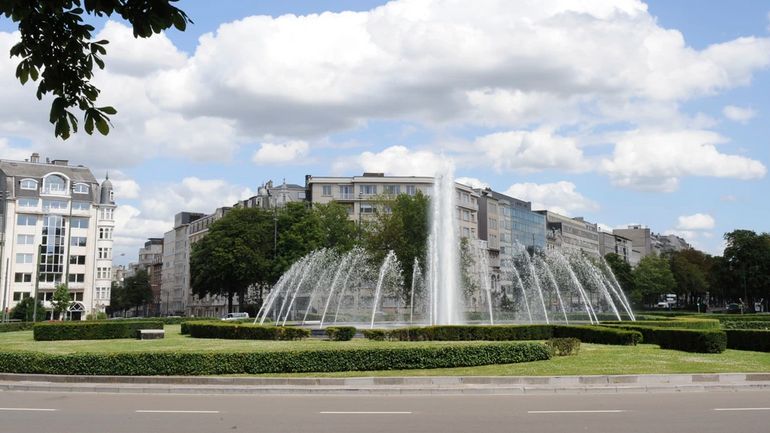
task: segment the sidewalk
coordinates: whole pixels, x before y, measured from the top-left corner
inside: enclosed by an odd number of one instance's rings
[[[14,374],[0,374],[0,391],[85,392],[111,393],[208,394],[355,394],[378,395],[496,395],[602,393],[677,392],[729,391],[770,389],[770,373],[730,373],[720,374],[634,375],[532,377],[376,377],[330,378],[229,377],[167,376],[69,376]]]

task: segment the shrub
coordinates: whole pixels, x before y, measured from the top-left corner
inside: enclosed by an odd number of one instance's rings
[[[363,336],[367,339],[377,341],[384,341],[388,336],[388,331],[381,329],[366,329],[362,330]]]
[[[551,338],[546,343],[553,355],[560,356],[577,355],[579,351],[581,341],[576,338]]]
[[[86,320],[92,321],[93,320],[107,320],[108,317],[106,313],[102,312],[98,312],[94,314],[93,313],[89,314],[86,315]]]
[[[553,325],[553,336],[559,338],[576,338],[583,342],[589,343],[613,345],[635,345],[642,341],[642,334],[637,331],[631,330],[615,329],[607,327],[587,325],[583,326],[577,325]]]
[[[656,344],[665,349],[679,350],[688,352],[709,353],[722,353],[726,348],[727,340],[726,335],[723,331],[706,329],[701,330],[664,328],[649,326],[627,325],[606,325],[628,330],[634,330],[640,332],[643,337],[643,342],[651,344]]]
[[[719,320],[715,319],[687,318],[674,318],[676,319],[652,320],[638,320],[631,323],[632,325],[641,326],[690,329],[720,329],[720,324]],[[602,322],[602,324],[613,325],[620,325],[629,324],[629,322],[607,321]]]
[[[339,327],[328,327],[324,330],[329,339],[333,341],[348,341],[352,339],[355,335],[357,331],[355,327],[349,326],[343,326]]]
[[[437,347],[366,348],[362,349],[233,353],[221,352],[160,352],[144,353],[128,352],[108,354],[96,353],[51,354],[36,352],[0,352],[0,371],[6,373],[92,375],[209,375],[320,372],[444,368],[516,363],[550,359],[550,353],[545,345],[537,343],[478,343],[473,344]]]
[[[731,349],[765,352],[770,352],[770,330],[745,330],[729,329],[725,331],[727,338],[727,347]]]
[[[10,322],[8,323],[0,323],[0,332],[10,332],[27,330],[32,329],[34,322]]]
[[[123,320],[116,321],[52,322],[35,324],[33,331],[34,339],[38,341],[71,340],[85,340],[108,339],[135,338],[139,330],[144,329],[163,329],[163,323],[159,322],[145,321],[133,321]]]
[[[740,320],[736,321],[726,320],[721,322],[723,328],[727,330],[727,329],[736,330],[770,330],[770,321],[758,321]]]
[[[291,327],[266,326],[247,324],[220,322],[205,322],[185,322],[185,331],[193,338],[245,339],[260,340],[296,340],[308,337],[310,336],[310,330],[303,328]]]

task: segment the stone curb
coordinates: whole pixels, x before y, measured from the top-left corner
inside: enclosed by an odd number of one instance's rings
[[[69,376],[14,374],[0,373],[0,390],[7,391],[187,394],[355,394],[378,395],[455,395],[460,394],[503,395],[577,393],[683,392],[728,391],[770,389],[770,373],[685,374],[673,375],[616,375],[540,377],[532,376],[498,377],[377,377],[333,378],[217,377],[159,376]]]

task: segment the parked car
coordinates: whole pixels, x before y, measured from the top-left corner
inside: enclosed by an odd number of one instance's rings
[[[725,313],[732,314],[739,314],[742,312],[742,308],[740,304],[734,303],[730,303],[732,304],[728,304],[725,310]]]
[[[668,302],[660,301],[662,302],[658,302],[655,306],[656,309],[667,309],[671,306],[670,305]]]
[[[238,320],[247,319],[249,318],[249,314],[246,312],[238,312],[234,313],[229,313],[223,317],[222,318],[221,320],[226,321],[234,321]]]

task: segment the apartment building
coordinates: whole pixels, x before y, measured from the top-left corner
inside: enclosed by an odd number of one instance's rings
[[[189,263],[190,245],[188,233],[188,226],[193,222],[205,216],[203,213],[181,212],[175,215],[174,228],[164,234],[163,243],[160,300],[160,310],[162,315],[185,315],[190,297],[189,282]]]
[[[673,234],[665,235],[653,233],[650,228],[640,225],[630,225],[624,229],[614,229],[612,233],[630,239],[632,243],[632,249],[638,252],[639,260],[651,254],[659,255],[692,248],[690,244],[683,238]]]
[[[0,262],[0,284],[3,312],[10,310],[20,301],[36,294],[50,314],[52,295],[57,285],[66,282],[73,302],[66,313],[70,319],[79,320],[93,312],[102,312],[109,304],[112,273],[112,259],[115,203],[112,182],[107,178],[100,184],[87,167],[69,165],[67,160],[41,161],[39,154],[34,153],[25,161],[0,160]]]
[[[616,234],[599,231],[599,245],[600,255],[603,257],[611,253],[616,254],[632,266],[636,266],[640,259],[639,251],[633,249],[633,244],[632,240]]]
[[[560,248],[566,252],[581,252],[596,256],[600,256],[598,224],[587,222],[581,217],[571,218],[551,211],[543,210],[538,210],[537,213],[545,216],[547,226],[547,246],[549,249]]]

